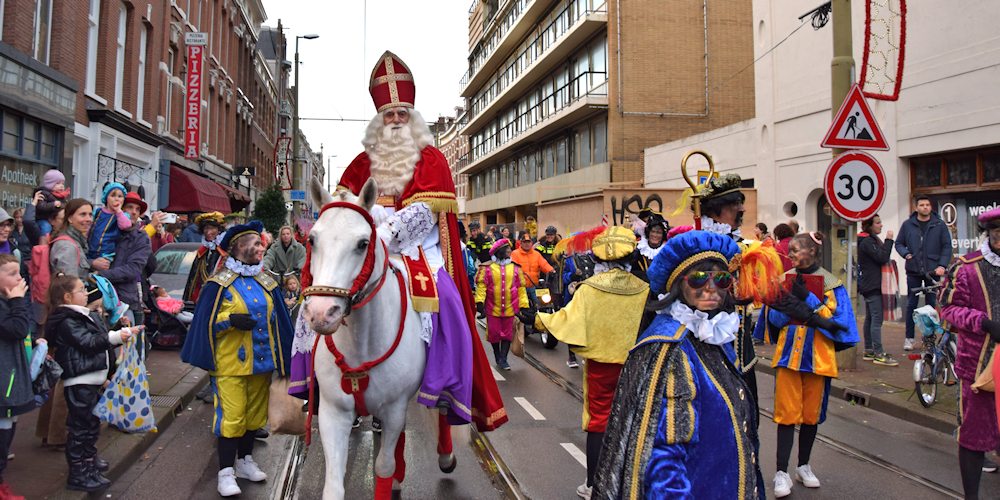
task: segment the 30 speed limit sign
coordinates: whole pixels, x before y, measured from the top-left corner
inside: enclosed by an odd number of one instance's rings
[[[885,174],[875,158],[866,153],[858,151],[849,151],[836,156],[827,169],[824,182],[825,195],[832,209],[842,218],[853,221],[865,220],[875,214],[880,208],[885,198],[886,190]]]

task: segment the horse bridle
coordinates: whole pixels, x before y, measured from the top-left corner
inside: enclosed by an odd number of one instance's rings
[[[350,307],[345,311],[345,316],[349,315],[351,311],[361,307],[371,300],[384,283],[389,267],[388,252],[384,242],[378,238],[374,221],[369,212],[357,205],[349,202],[338,201],[326,204],[321,209],[320,214],[331,208],[345,208],[360,214],[366,221],[370,227],[370,233],[369,242],[361,270],[354,280],[350,289],[321,285],[309,285],[303,291],[302,296],[327,296],[347,298]],[[369,281],[374,271],[375,261],[375,249],[376,241],[382,245],[385,256],[381,274],[375,285],[366,289],[366,285]]]

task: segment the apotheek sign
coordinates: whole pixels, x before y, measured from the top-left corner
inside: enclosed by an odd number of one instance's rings
[[[15,208],[22,208],[30,204],[33,191],[40,183],[44,173],[49,167],[25,161],[6,159],[0,159],[0,205],[9,211]]]

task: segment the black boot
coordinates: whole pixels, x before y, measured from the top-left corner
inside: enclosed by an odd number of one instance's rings
[[[511,341],[500,341],[500,347],[501,367],[505,370],[510,370],[511,368],[509,364],[507,359],[511,344]]]
[[[92,492],[102,489],[106,486],[93,477],[92,478],[90,467],[83,461],[69,463],[69,474],[67,480],[67,489],[79,491]]]
[[[496,364],[498,368],[502,368],[501,344],[498,342],[491,343],[495,359]]]
[[[93,460],[94,468],[100,472],[105,472],[109,470],[110,466],[109,462],[97,456],[95,456]]]
[[[100,486],[102,487],[110,486],[111,482],[108,478],[103,475],[102,471],[98,469],[95,459],[89,459],[84,462],[89,469],[90,473],[90,477],[102,485]]]

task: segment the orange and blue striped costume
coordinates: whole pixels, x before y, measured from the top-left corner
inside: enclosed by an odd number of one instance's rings
[[[782,424],[817,424],[824,420],[831,379],[839,376],[835,355],[836,351],[853,345],[860,339],[849,295],[843,285],[826,270],[819,269],[824,278],[824,291],[822,300],[811,293],[804,302],[817,314],[846,326],[848,330],[832,332],[800,324],[794,324],[788,315],[770,307],[764,307],[754,333],[755,337],[776,345],[772,365],[776,370],[775,405],[775,422]]]

